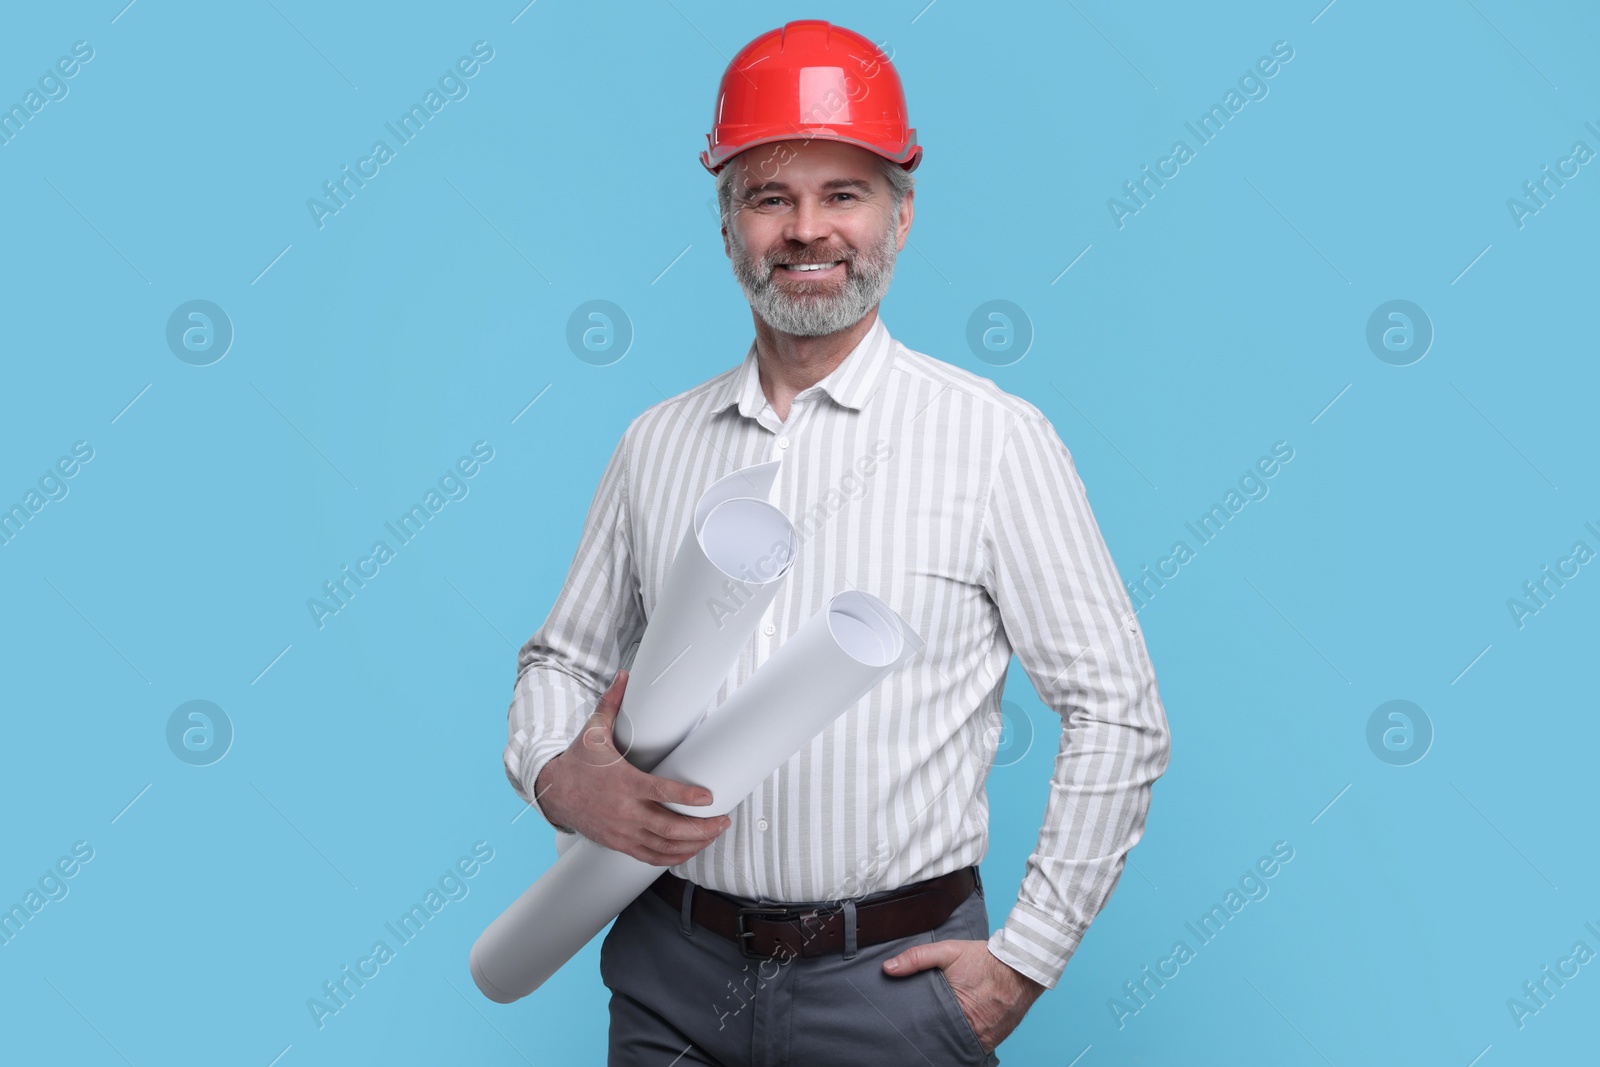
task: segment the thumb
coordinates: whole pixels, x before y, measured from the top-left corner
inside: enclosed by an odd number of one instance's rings
[[[891,974],[906,975],[934,967],[943,967],[955,961],[959,954],[959,947],[947,939],[924,945],[916,945],[893,957],[884,962],[884,969]]]
[[[627,681],[627,671],[619,670],[611,685],[602,695],[584,732],[584,741],[587,746],[595,748],[610,748],[613,744],[614,724],[620,710]]]
[[[608,731],[612,730],[621,707],[628,679],[628,672],[624,669],[619,670],[612,683],[599,700],[596,709],[599,724],[604,725]]]

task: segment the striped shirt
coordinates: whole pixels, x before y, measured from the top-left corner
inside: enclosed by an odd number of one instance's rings
[[[1126,853],[1142,835],[1152,784],[1168,764],[1168,728],[1144,642],[1067,450],[1041,411],[982,377],[903,346],[879,319],[832,373],[794,396],[787,418],[780,421],[761,390],[754,342],[741,365],[646,410],[629,424],[601,477],[564,587],[544,623],[520,650],[503,762],[513,787],[543,815],[531,790],[543,765],[570,745],[619,668],[629,665],[701,493],[719,477],[759,462],[782,461],[771,499],[796,524],[797,557],[735,668],[712,702],[714,708],[838,592],[853,587],[882,598],[927,644],[776,771],[730,813],[731,826],[702,852],[670,870],[712,890],[773,901],[837,900],[900,886],[980,862],[989,841],[986,778],[996,754],[1005,673],[1014,652],[1041,698],[1064,722],[1043,825],[1010,914],[987,942],[996,958],[1051,988],[1120,877]]]

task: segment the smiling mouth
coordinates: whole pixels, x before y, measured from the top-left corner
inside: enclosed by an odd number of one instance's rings
[[[779,264],[777,269],[792,276],[806,277],[831,273],[835,267],[842,266],[844,261],[833,261],[824,263],[799,263]]]

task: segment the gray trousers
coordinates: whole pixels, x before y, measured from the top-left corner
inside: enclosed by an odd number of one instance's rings
[[[611,994],[608,1067],[789,1067],[931,1067],[995,1067],[1001,1061],[981,1047],[942,970],[936,967],[895,978],[882,971],[882,962],[914,945],[949,939],[987,939],[990,933],[982,891],[974,891],[943,924],[930,931],[885,943],[812,958],[745,959],[732,941],[687,921],[687,908],[698,888],[689,886],[681,913],[650,890],[643,893],[617,917],[601,946],[600,975]],[[848,930],[853,928],[855,904],[884,895],[879,893],[843,902]],[[743,905],[769,902],[735,897]]]

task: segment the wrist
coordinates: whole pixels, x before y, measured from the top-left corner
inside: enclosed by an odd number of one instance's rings
[[[1043,994],[1047,987],[997,956],[991,950],[990,955],[998,962],[1003,965],[1013,985],[1030,1003]]]
[[[543,764],[535,778],[533,795],[543,815],[556,829],[569,833],[574,832],[566,818],[561,803],[557,786],[561,769],[557,765],[564,753],[559,753]]]

